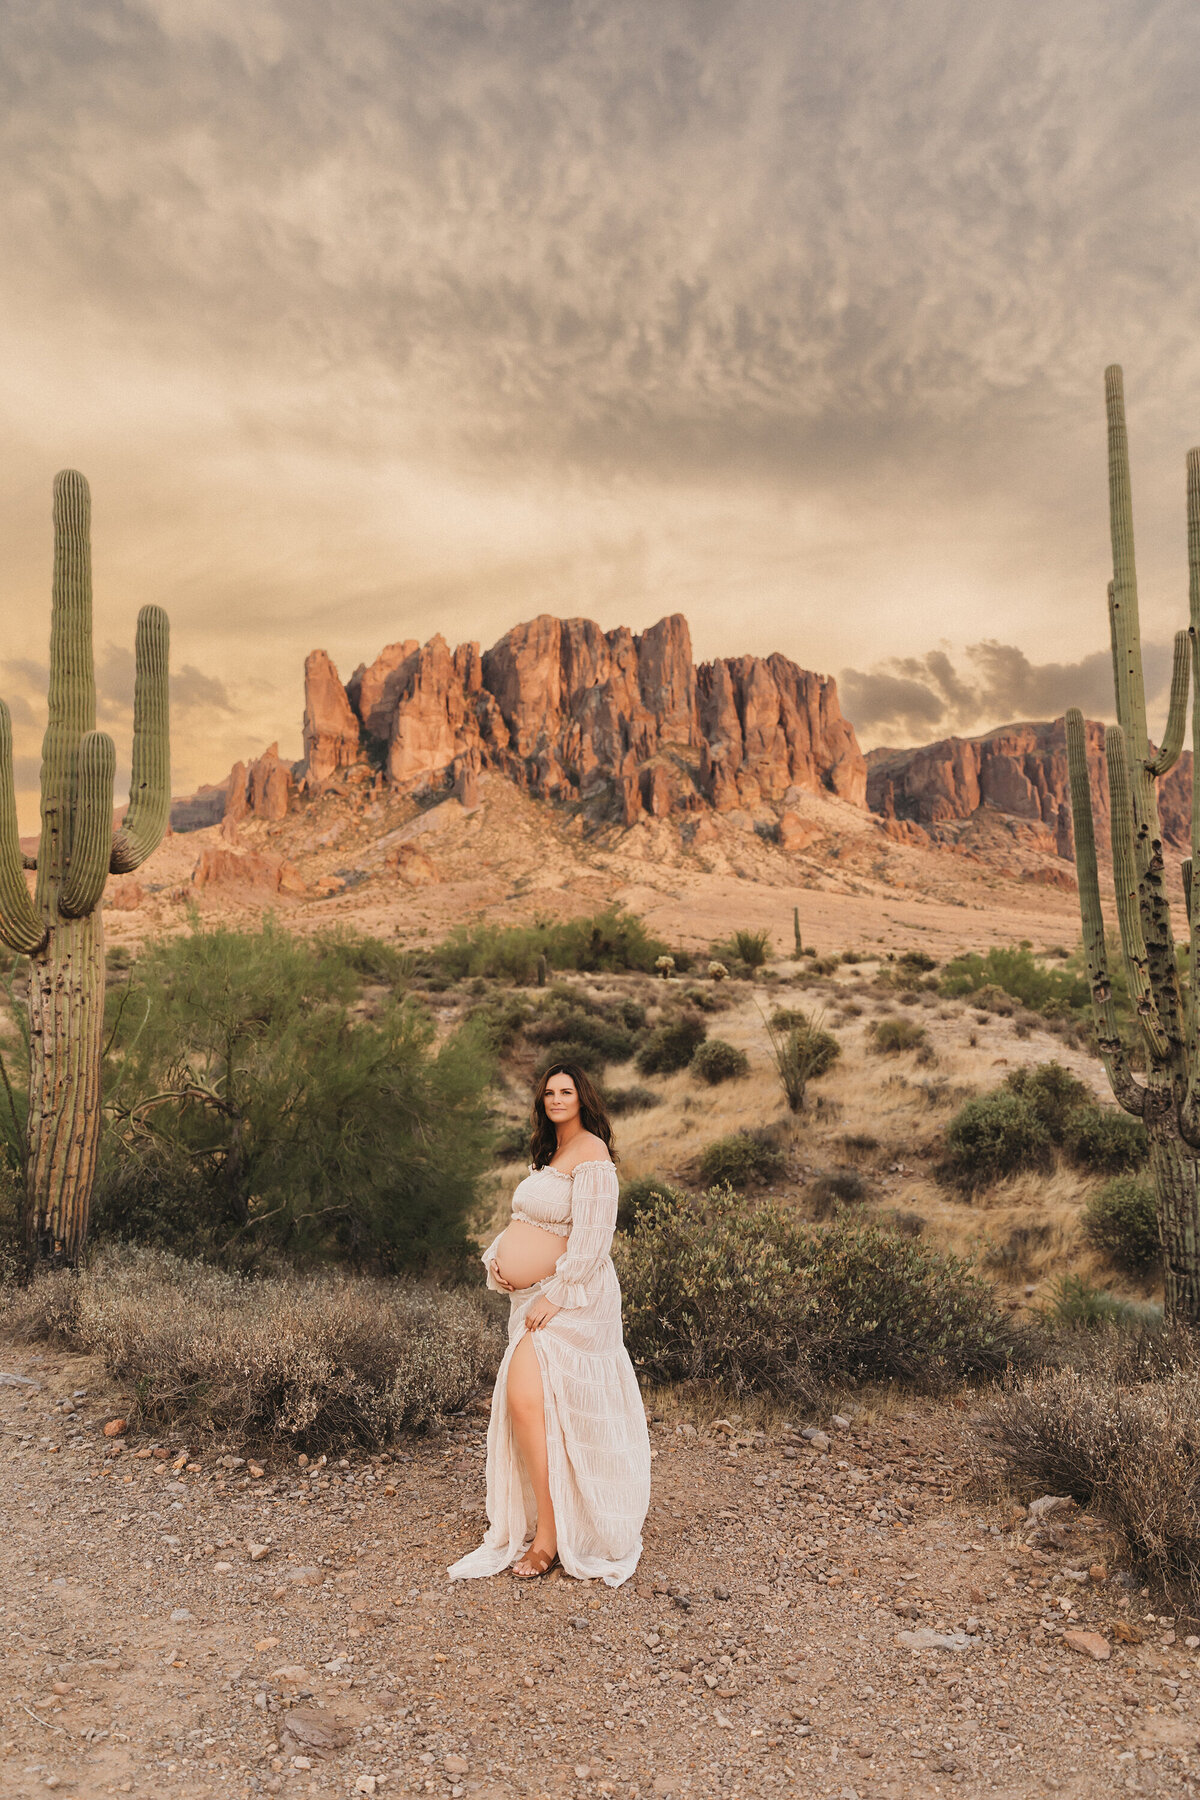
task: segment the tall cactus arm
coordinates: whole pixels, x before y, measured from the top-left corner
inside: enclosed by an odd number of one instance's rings
[[[92,651],[92,592],[90,538],[90,489],[84,476],[75,470],[63,470],[55,477],[53,493],[54,553],[47,730],[43,742],[41,798],[42,828],[39,856],[37,902],[49,910],[58,883],[64,880],[73,827],[79,744],[84,733],[95,728],[95,690]]]
[[[121,829],[113,835],[109,865],[112,873],[128,873],[138,868],[159,844],[168,825],[170,806],[169,702],[169,624],[166,612],[159,606],[142,607],[137,621],[133,751],[129,809]]]
[[[112,825],[113,790],[115,774],[115,749],[112,738],[105,732],[93,731],[84,735],[80,746],[74,831],[66,878],[59,893],[59,912],[66,918],[87,917],[100,902],[107,877]]]
[[[1133,810],[1125,738],[1119,726],[1112,726],[1106,736],[1106,757],[1109,785],[1114,884],[1124,959],[1131,995],[1151,1060],[1160,1064],[1167,1060],[1170,1051],[1150,982],[1149,963],[1138,900],[1138,881],[1134,851]]]
[[[46,925],[33,905],[24,877],[15,798],[11,717],[6,703],[0,700],[0,935],[9,948],[31,956],[42,950],[48,934]]]
[[[1192,913],[1192,885],[1193,863],[1190,857],[1181,862],[1181,874],[1184,893],[1185,911],[1190,925]]]
[[[1176,763],[1181,753],[1185,731],[1194,634],[1194,629],[1175,633],[1171,683],[1167,722],[1161,747],[1157,755],[1148,764],[1149,772],[1156,777],[1165,776]]]
[[[1183,865],[1190,936],[1189,1003],[1188,1083],[1180,1111],[1181,1130],[1189,1144],[1200,1145],[1200,921],[1200,905],[1193,910],[1192,878],[1200,862],[1200,702],[1193,705],[1192,725],[1193,771],[1192,779],[1191,858]],[[1194,695],[1200,696],[1200,449],[1194,448],[1188,451],[1186,462],[1187,520],[1189,575],[1189,605],[1192,633]]]
[[[1067,711],[1066,724],[1071,798],[1083,938],[1099,1048],[1113,1093],[1124,1109],[1140,1117],[1144,1108],[1145,1089],[1134,1079],[1118,1028],[1108,964],[1103,913],[1100,899],[1094,829],[1082,713],[1076,707]]]
[[[1112,616],[1115,660],[1118,664],[1118,715],[1132,759],[1144,762],[1147,756],[1147,728],[1134,545],[1132,500],[1122,372],[1116,364],[1105,370],[1105,382],[1108,440],[1110,521],[1113,562]]]

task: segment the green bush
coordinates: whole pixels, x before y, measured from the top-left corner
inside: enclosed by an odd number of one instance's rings
[[[714,959],[726,962],[739,962],[751,969],[761,968],[771,957],[771,938],[768,930],[753,931],[746,929],[737,929],[731,933],[728,939],[712,944],[710,954]]]
[[[1160,1252],[1155,1194],[1150,1183],[1125,1175],[1109,1181],[1101,1191],[1090,1199],[1081,1217],[1085,1239],[1096,1249],[1108,1255],[1116,1266],[1131,1273],[1143,1274],[1159,1262]]]
[[[824,1074],[841,1054],[841,1045],[837,1038],[823,1028],[818,1017],[811,1017],[799,1009],[776,1009],[767,1023],[767,1034],[772,1056],[785,1100],[791,1112],[798,1113],[803,1109],[808,1083]]]
[[[543,1047],[535,1062],[534,1079],[538,1081],[545,1072],[560,1063],[574,1062],[598,1081],[602,1078],[609,1059],[592,1043],[565,1039]]]
[[[808,1186],[806,1197],[812,1216],[820,1221],[837,1213],[844,1205],[862,1202],[868,1195],[867,1184],[859,1172],[849,1169],[831,1171],[819,1176]]]
[[[1051,1136],[1029,1099],[1005,1087],[968,1101],[948,1123],[945,1134],[946,1155],[944,1171],[950,1180],[968,1194],[1023,1169],[1048,1167],[1051,1160]]]
[[[428,963],[454,982],[481,975],[528,985],[536,981],[538,958],[544,955],[552,969],[586,971],[653,970],[655,959],[667,951],[667,945],[649,934],[640,920],[615,906],[593,916],[560,922],[543,921],[529,926],[477,925],[473,927],[459,926],[427,956]]]
[[[928,1042],[926,1029],[913,1020],[903,1017],[885,1017],[874,1022],[869,1029],[871,1048],[879,1054],[895,1054],[922,1049]]]
[[[933,1392],[965,1377],[996,1377],[1032,1359],[1036,1340],[997,1305],[992,1291],[961,1260],[932,1251],[921,1243],[869,1226],[804,1227],[775,1205],[748,1208],[728,1188],[715,1188],[697,1202],[670,1196],[645,1211],[618,1249],[626,1340],[635,1362],[651,1380],[716,1380],[739,1391],[764,1390],[813,1403],[825,1384],[895,1379]]]
[[[1113,1107],[1090,1104],[1078,1109],[1067,1123],[1064,1142],[1068,1155],[1077,1166],[1094,1173],[1116,1175],[1137,1171],[1145,1166],[1149,1152],[1149,1141],[1141,1120]]]
[[[359,1016],[362,979],[354,958],[333,942],[295,938],[269,922],[257,934],[204,928],[148,947],[137,960],[127,984],[109,993],[110,1048],[105,1073],[106,1129],[95,1202],[97,1222],[111,1235],[209,1252],[237,1243],[239,1259],[251,1250],[340,1259],[389,1271],[457,1265],[470,1255],[468,1225],[492,1145],[486,1098],[494,1064],[484,1030],[470,1022],[435,1046],[435,1023],[420,1009],[388,994]]]
[[[698,1078],[709,1085],[718,1085],[732,1079],[744,1077],[749,1073],[749,1060],[744,1052],[726,1041],[718,1039],[711,1039],[699,1045],[693,1055],[689,1067]]]
[[[1087,1013],[1090,1007],[1090,991],[1084,974],[1061,968],[1046,969],[1034,955],[1028,942],[1018,946],[994,947],[984,954],[969,952],[953,958],[945,965],[939,984],[939,991],[949,997],[971,995],[994,985],[1035,1012],[1044,1012],[1050,1004],[1074,1013]]]
[[[707,1185],[727,1184],[735,1190],[779,1177],[786,1167],[786,1158],[771,1140],[768,1133],[760,1129],[739,1131],[714,1141],[706,1147],[699,1158],[698,1169],[700,1179]]]
[[[637,1046],[636,1035],[618,1018],[603,1010],[579,1005],[568,992],[553,998],[525,1028],[525,1036],[535,1044],[552,1046],[569,1045],[590,1047],[602,1062],[629,1060]]]
[[[649,1033],[637,1053],[635,1066],[642,1075],[670,1073],[687,1067],[696,1051],[707,1035],[707,1026],[702,1018],[692,1012],[681,1012],[665,1020]]]
[[[642,1176],[620,1185],[617,1218],[617,1230],[627,1232],[633,1230],[638,1221],[661,1201],[674,1206],[687,1205],[686,1196],[679,1189],[656,1176]]]
[[[1005,1078],[1004,1087],[1027,1101],[1052,1137],[1060,1140],[1068,1128],[1069,1122],[1081,1109],[1092,1105],[1092,1094],[1088,1085],[1054,1061],[1038,1065],[1013,1069]]]

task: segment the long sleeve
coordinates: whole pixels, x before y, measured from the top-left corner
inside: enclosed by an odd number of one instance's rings
[[[501,1231],[481,1254],[481,1260],[484,1264],[486,1275],[486,1280],[485,1284],[488,1289],[495,1292],[508,1292],[508,1290],[501,1289],[495,1281],[490,1266],[492,1260],[495,1256],[504,1231]]]
[[[567,1247],[556,1263],[555,1276],[544,1291],[547,1299],[561,1308],[580,1308],[589,1304],[588,1282],[610,1250],[616,1223],[619,1185],[614,1164],[608,1159],[579,1163],[573,1172],[572,1221]]]

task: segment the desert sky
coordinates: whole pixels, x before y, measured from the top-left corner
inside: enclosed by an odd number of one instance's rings
[[[1109,714],[1104,605],[1108,552],[1102,369],[1123,363],[1129,404],[1144,630],[1158,701],[1171,631],[1186,620],[1183,455],[1200,437],[1200,9],[1183,0],[488,0],[1,0],[0,577],[5,627],[0,684],[14,711],[23,820],[32,822],[46,677],[52,477],[78,466],[93,484],[99,710],[127,759],[134,613],[148,599],[170,610],[175,674],[174,789],[184,792],[272,742],[299,754],[303,656],[322,645],[344,674],[402,636],[492,640],[540,610],[643,629],[669,611],[687,614],[698,658],[775,650],[836,676],[864,744],[917,742],[1079,704]]]

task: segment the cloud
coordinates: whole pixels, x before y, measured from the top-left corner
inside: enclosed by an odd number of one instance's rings
[[[987,639],[965,648],[966,668],[957,667],[943,647],[920,656],[891,659],[865,672],[848,667],[840,677],[840,695],[844,710],[864,739],[882,741],[890,735],[910,742],[927,740],[948,733],[972,733],[1018,720],[1055,718],[1076,705],[1089,717],[1107,719],[1114,717],[1111,651],[1092,652],[1075,663],[1051,662],[1035,665],[1021,648]],[[1151,642],[1142,647],[1147,696],[1151,705],[1162,699],[1170,676],[1171,646]]]
[[[237,710],[231,702],[225,684],[220,680],[203,672],[190,664],[186,664],[171,675],[170,694],[172,707],[181,710],[195,710],[232,714]]]

